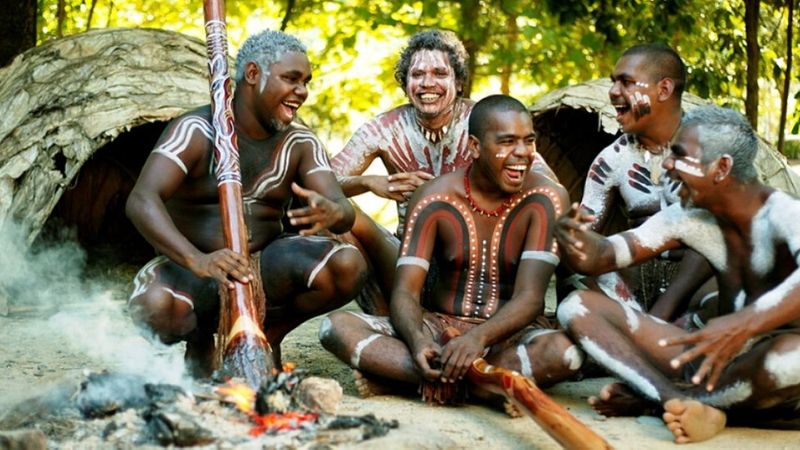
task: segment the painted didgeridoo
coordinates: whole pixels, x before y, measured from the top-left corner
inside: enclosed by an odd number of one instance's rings
[[[204,0],[204,9],[214,140],[215,175],[217,179],[224,239],[226,247],[249,258],[248,237],[243,211],[241,179],[238,148],[234,125],[232,106],[231,82],[228,71],[228,55],[224,0]],[[261,321],[253,292],[253,283],[244,284],[234,281],[234,288],[228,290],[228,294],[220,306],[219,343],[222,369],[225,374],[242,378],[252,387],[256,389],[271,376],[273,367],[272,350],[260,325]]]

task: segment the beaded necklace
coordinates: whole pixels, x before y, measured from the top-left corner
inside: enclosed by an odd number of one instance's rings
[[[502,202],[495,210],[488,210],[481,207],[477,204],[471,194],[469,175],[472,167],[472,163],[466,169],[463,182],[467,199],[472,210],[486,217],[497,217],[507,209],[511,204],[514,198],[514,196],[509,197]]]

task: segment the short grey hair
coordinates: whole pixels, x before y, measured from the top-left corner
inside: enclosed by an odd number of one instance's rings
[[[273,63],[279,61],[283,54],[289,52],[295,52],[306,54],[306,46],[295,37],[280,31],[269,30],[265,30],[247,38],[239,50],[236,61],[236,70],[235,81],[239,82],[243,79],[246,65],[250,62],[256,63],[262,72],[262,78],[265,79],[269,74],[269,66]]]
[[[719,158],[726,154],[732,157],[733,165],[731,172],[739,181],[746,182],[756,179],[758,175],[754,162],[758,147],[758,137],[745,117],[737,111],[712,105],[695,108],[686,113],[682,119],[681,127],[696,127],[699,143],[703,150],[701,161],[706,164]]]

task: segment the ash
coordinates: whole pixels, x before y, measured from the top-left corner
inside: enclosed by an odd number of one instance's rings
[[[237,408],[229,396],[221,393],[220,384],[197,382],[189,389],[169,384],[154,384],[137,375],[121,373],[86,373],[80,380],[62,382],[41,395],[20,402],[4,412],[0,411],[0,439],[13,440],[13,436],[44,435],[48,449],[141,449],[171,447],[222,449],[324,449],[382,436],[398,426],[397,421],[386,422],[373,416],[339,416],[334,413],[343,392],[337,381],[325,378],[307,377],[300,371],[290,373],[283,372],[273,377],[255,393],[254,409],[248,413]],[[266,418],[282,419],[283,429],[279,430],[264,422]],[[226,385],[245,386],[232,379]]]

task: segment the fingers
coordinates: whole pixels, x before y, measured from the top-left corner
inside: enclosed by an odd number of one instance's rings
[[[441,377],[442,371],[431,367],[431,362],[439,362],[439,350],[429,347],[424,350],[416,354],[414,358],[417,366],[422,376],[426,379],[431,381],[439,379]]]
[[[208,255],[206,266],[207,274],[228,287],[229,289],[234,287],[233,279],[242,283],[248,283],[253,278],[248,259],[242,255],[229,249],[223,249]]]

